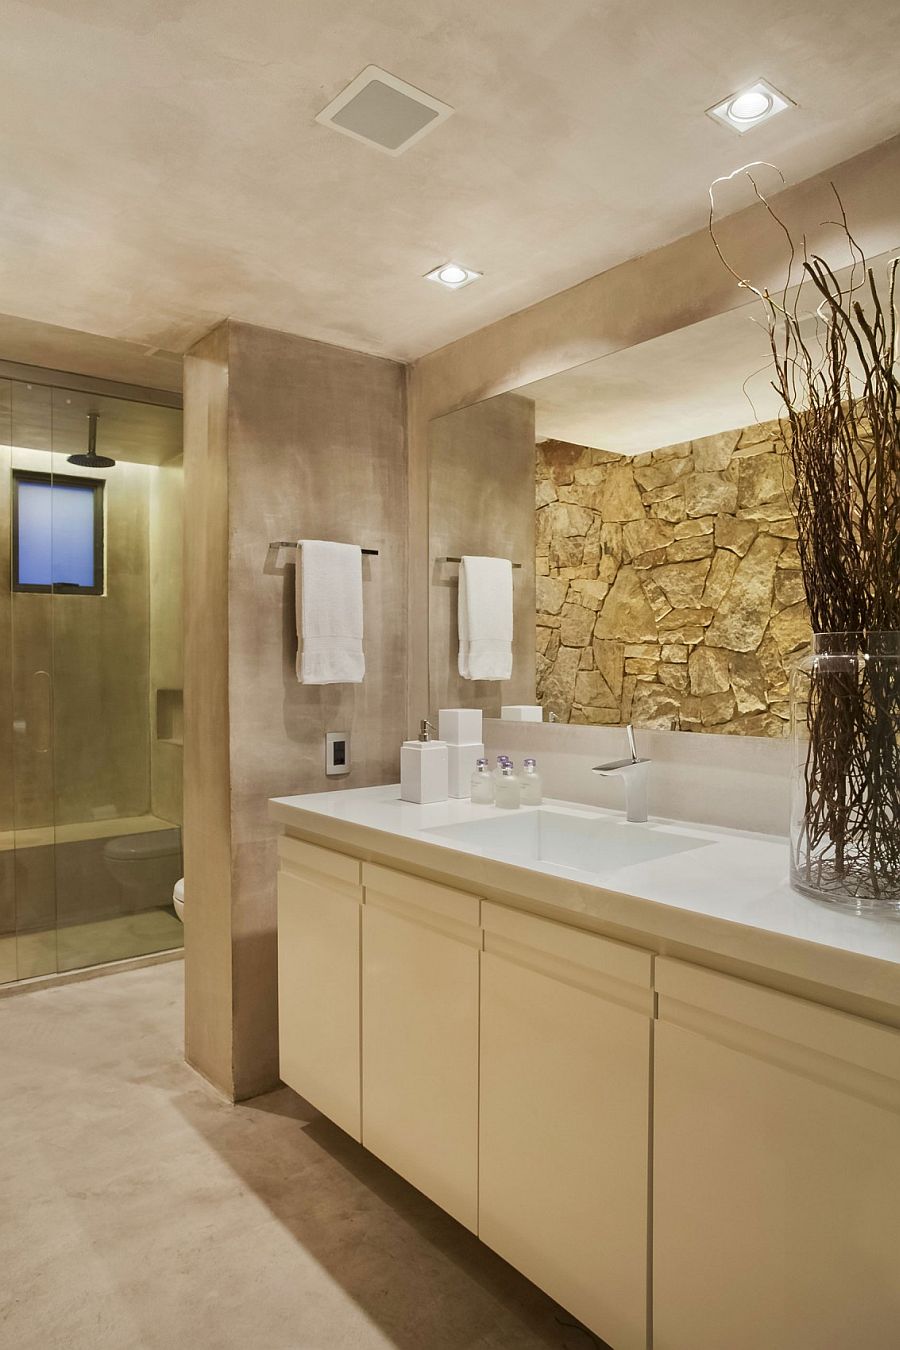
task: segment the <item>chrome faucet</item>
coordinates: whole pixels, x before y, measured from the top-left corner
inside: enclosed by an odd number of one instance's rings
[[[647,821],[647,783],[650,760],[638,757],[636,749],[633,726],[629,723],[626,729],[631,757],[593,767],[593,772],[606,777],[622,777],[625,786],[626,817],[629,822],[638,823]]]

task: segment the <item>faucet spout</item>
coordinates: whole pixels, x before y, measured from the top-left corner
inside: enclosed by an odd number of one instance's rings
[[[594,767],[593,772],[604,777],[618,777],[622,779],[625,791],[626,819],[632,823],[642,823],[647,821],[647,789],[650,760],[637,756],[633,727],[630,723],[627,728],[630,758],[614,761]]]

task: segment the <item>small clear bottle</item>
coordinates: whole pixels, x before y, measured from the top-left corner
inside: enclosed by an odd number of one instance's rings
[[[503,766],[500,778],[495,782],[494,797],[494,802],[497,807],[510,808],[514,809],[520,806],[521,791],[519,779],[515,774],[512,763],[507,761]]]
[[[543,799],[541,776],[537,769],[535,758],[526,758],[523,762],[523,769],[519,778],[521,793],[521,801],[522,805],[536,806],[541,804]]]
[[[494,799],[494,781],[486,758],[479,758],[476,762],[476,767],[470,779],[470,798],[473,803],[480,804],[492,804]]]
[[[496,765],[492,771],[492,777],[495,787],[502,774],[504,766],[512,763],[511,759],[506,755],[501,753],[497,758]]]

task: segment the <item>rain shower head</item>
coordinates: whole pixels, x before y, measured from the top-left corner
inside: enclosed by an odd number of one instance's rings
[[[89,468],[108,468],[115,467],[116,463],[114,459],[96,454],[96,447],[98,414],[91,411],[88,415],[89,428],[88,437],[88,448],[86,454],[74,454],[67,457],[67,461],[72,464]]]

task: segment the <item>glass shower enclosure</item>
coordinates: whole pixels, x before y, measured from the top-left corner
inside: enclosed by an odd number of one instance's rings
[[[181,876],[182,523],[181,412],[176,395],[119,388],[35,370],[33,380],[0,377],[0,985],[181,947],[183,931],[172,906],[173,885]]]

